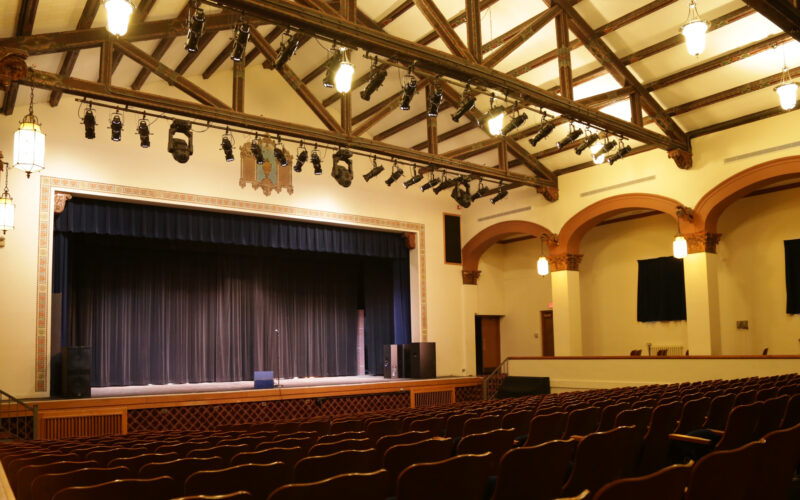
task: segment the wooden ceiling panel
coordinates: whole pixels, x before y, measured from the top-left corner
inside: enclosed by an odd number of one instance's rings
[[[744,95],[723,101],[719,103],[701,108],[688,113],[677,116],[676,120],[688,131],[694,130],[752,113],[778,106],[778,100],[772,88],[766,88]]]

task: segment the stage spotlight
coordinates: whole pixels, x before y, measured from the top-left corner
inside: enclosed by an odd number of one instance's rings
[[[582,154],[583,151],[591,146],[599,139],[599,135],[597,133],[593,133],[586,137],[582,143],[582,144],[575,148],[575,153],[578,155]]]
[[[295,163],[293,167],[293,170],[298,173],[302,171],[302,168],[306,161],[308,160],[309,154],[307,150],[304,146],[302,142],[301,142],[297,152],[297,158]]]
[[[523,112],[523,113],[515,115],[502,129],[502,135],[505,136],[509,134],[512,131],[520,127],[528,118],[527,114]]]
[[[600,164],[604,162],[606,157],[606,154],[613,150],[617,143],[614,139],[610,141],[606,141],[602,146],[598,147],[596,151],[593,151],[593,160],[595,164]]]
[[[300,38],[299,33],[292,34],[285,43],[281,42],[274,65],[274,69],[279,70],[284,66],[295,53],[299,46],[300,42]]]
[[[138,122],[137,132],[140,138],[140,146],[143,148],[150,148],[150,135],[149,124],[144,117]]]
[[[257,165],[263,165],[265,160],[263,152],[258,136],[256,135],[254,139],[251,142],[250,149],[255,159]]]
[[[316,144],[314,149],[311,153],[311,160],[315,175],[321,175],[322,171],[321,158],[318,151]]]
[[[508,191],[500,185],[499,188],[500,189],[496,195],[491,199],[491,203],[494,205],[495,204],[499,201],[503,199],[508,195]]]
[[[85,139],[95,139],[96,135],[95,129],[96,125],[96,119],[93,111],[90,106],[85,112],[82,122],[84,126],[85,130]]]
[[[327,88],[333,88],[335,85],[336,75],[340,64],[342,60],[342,53],[337,48],[332,48],[333,53],[326,63],[326,72],[323,81],[323,86]]]
[[[451,192],[451,196],[461,207],[465,208],[469,208],[472,202],[472,196],[470,192],[470,187],[469,182],[465,181],[462,179],[456,183]]]
[[[176,161],[180,163],[186,163],[193,153],[193,134],[191,129],[191,125],[188,121],[182,120],[174,120],[171,125],[169,131],[168,150]],[[185,138],[176,137],[176,134],[182,134]]]
[[[333,162],[334,162],[331,174],[341,186],[346,188],[351,185],[353,179],[352,158],[352,152],[341,146],[332,156]],[[344,163],[346,165],[341,165],[340,163]]]
[[[404,187],[407,189],[413,185],[418,183],[422,181],[424,177],[423,174],[417,172],[417,170],[416,165],[413,169],[414,173],[414,175],[403,183]]]
[[[416,91],[417,85],[417,81],[411,73],[411,67],[408,72],[404,77],[402,87],[403,94],[401,98],[401,102],[400,107],[401,110],[410,110],[410,104],[413,98]]]
[[[435,187],[441,182],[439,178],[435,177],[432,172],[429,179],[430,180],[421,186],[421,191],[423,192],[427,191],[427,190]]]
[[[557,141],[556,145],[559,150],[563,148],[575,140],[583,134],[583,130],[579,128],[575,128],[571,122],[569,126],[570,130],[566,136],[559,141]]]
[[[503,129],[503,123],[505,115],[505,109],[501,106],[496,107],[493,105],[495,98],[493,93],[490,102],[490,109],[480,120],[481,125],[486,124],[490,134],[496,136],[501,134]]]
[[[240,62],[244,56],[247,44],[250,34],[250,26],[242,21],[240,21],[235,28],[231,53],[230,58],[236,62]]]
[[[375,177],[384,171],[384,166],[377,164],[377,157],[373,157],[372,162],[373,160],[373,167],[368,173],[363,175],[364,181],[368,182]]]
[[[471,200],[474,201],[484,196],[488,193],[489,189],[489,188],[482,183],[482,181],[479,181],[479,186],[476,192],[471,196]]]
[[[226,162],[231,162],[235,159],[233,151],[233,145],[234,141],[233,137],[226,128],[226,133],[222,136],[221,143],[221,149],[224,153]]]
[[[391,186],[395,182],[404,174],[403,170],[399,167],[396,160],[395,160],[392,166],[392,171],[390,176],[385,182],[387,186]]]
[[[197,52],[199,40],[204,35],[205,19],[204,10],[198,7],[194,11],[190,16],[188,22],[188,30],[185,45],[185,50],[192,53]]]
[[[476,101],[476,97],[470,93],[470,87],[471,86],[467,85],[460,99],[459,103],[455,112],[450,116],[454,122],[458,122],[460,118],[474,108]]]
[[[433,188],[433,192],[438,195],[442,191],[450,188],[454,186],[458,182],[459,178],[454,178],[448,179],[443,175],[442,181],[435,187]]]
[[[121,135],[124,125],[121,116],[117,110],[112,117],[110,125],[111,131],[111,137],[112,141],[117,142],[121,141]]]
[[[349,92],[351,90],[352,82],[352,77],[354,73],[354,67],[350,61],[348,55],[349,51],[346,49],[341,49],[341,60],[338,66],[335,77],[335,87],[338,92],[343,93]]]
[[[360,95],[363,100],[368,101],[370,100],[372,94],[379,88],[380,88],[388,73],[385,69],[377,67],[377,56],[376,56],[371,66],[370,75],[369,80],[365,87],[361,90]]]
[[[607,161],[608,161],[609,165],[613,165],[613,163],[621,159],[630,152],[632,148],[630,146],[621,144],[620,146],[614,154],[608,157]]]
[[[546,120],[546,115],[542,115],[542,123],[540,129],[533,138],[529,138],[529,143],[534,147],[542,140],[548,136],[555,128],[555,122]]]
[[[280,166],[285,167],[289,164],[285,155],[284,149],[279,136],[277,138],[277,142],[274,146],[273,155],[276,161]]]
[[[437,84],[434,89],[431,93],[428,103],[428,117],[434,117],[438,116],[439,108],[443,101],[443,92],[442,88]]]

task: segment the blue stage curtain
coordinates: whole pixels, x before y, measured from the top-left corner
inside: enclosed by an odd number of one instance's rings
[[[406,344],[411,343],[410,297],[410,275],[408,254],[403,258],[393,260],[393,302],[394,344]]]

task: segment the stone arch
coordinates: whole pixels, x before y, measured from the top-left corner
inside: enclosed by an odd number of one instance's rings
[[[506,237],[517,234],[525,234],[538,238],[544,235],[552,237],[553,233],[539,224],[520,220],[513,220],[498,223],[484,229],[471,238],[462,249],[462,278],[464,284],[476,284],[479,272],[478,267],[480,258],[485,251],[494,244]]]
[[[800,177],[800,156],[791,156],[765,162],[746,169],[732,176],[720,183],[703,196],[697,204],[694,212],[695,222],[699,230],[712,234],[716,233],[718,220],[726,208],[739,199],[756,190],[778,181]]]
[[[557,245],[551,246],[550,253],[551,259],[556,256],[578,255],[581,241],[586,232],[604,220],[618,213],[636,209],[647,209],[665,213],[678,220],[677,209],[681,204],[676,200],[655,194],[637,193],[631,193],[610,197],[599,201],[581,210],[567,221],[562,227],[559,233]],[[680,218],[681,232],[692,232],[693,227],[689,221]]]

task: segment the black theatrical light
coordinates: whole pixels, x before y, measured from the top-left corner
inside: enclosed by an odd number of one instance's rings
[[[575,149],[575,154],[579,155],[586,149],[590,147],[593,144],[599,139],[599,135],[596,133],[592,133],[591,135],[587,136],[581,144]]]
[[[467,85],[461,97],[456,110],[451,116],[451,117],[454,122],[458,122],[460,118],[474,108],[476,101],[477,97],[470,93],[470,87],[471,86]]]
[[[150,148],[150,134],[149,125],[144,117],[138,122],[137,132],[140,138],[140,146],[143,148]]]
[[[498,188],[500,189],[498,193],[491,199],[491,203],[494,205],[495,204],[499,201],[503,199],[508,195],[508,191],[504,188],[503,189],[502,185]]]
[[[280,70],[289,60],[294,55],[300,44],[300,38],[299,33],[295,33],[285,42],[281,42],[280,46],[278,50],[274,65],[274,69]]]
[[[188,22],[188,30],[185,45],[185,50],[189,52],[193,53],[198,51],[198,45],[200,38],[204,35],[205,19],[204,10],[198,7],[194,11],[190,16]]]
[[[462,179],[455,184],[451,193],[451,197],[463,208],[469,208],[472,202],[472,196],[470,192],[470,183]]]
[[[605,160],[606,154],[612,151],[614,147],[616,147],[617,143],[615,140],[611,140],[604,143],[603,146],[596,151],[593,156],[593,160],[595,164],[602,164]]]
[[[251,142],[250,149],[255,159],[257,165],[263,165],[265,160],[262,148],[257,134]]]
[[[418,183],[422,181],[424,177],[423,174],[417,172],[417,170],[416,165],[414,168],[413,166],[414,175],[403,183],[404,187],[407,189],[413,185]]]
[[[360,95],[363,100],[368,101],[370,100],[372,94],[379,88],[380,88],[388,73],[385,69],[377,67],[377,56],[376,56],[371,66],[369,80],[365,87],[361,90]]]
[[[490,134],[494,136],[501,135],[503,128],[503,123],[505,115],[505,109],[501,106],[494,106],[495,97],[493,93],[490,100],[490,108],[486,113],[479,121],[481,126],[486,126]]]
[[[235,159],[233,151],[233,137],[226,128],[226,133],[222,136],[221,143],[221,148],[224,153],[226,162],[231,162]]]
[[[489,188],[482,183],[482,181],[479,181],[479,186],[476,192],[471,196],[471,200],[474,201],[484,196],[488,193],[489,189]]]
[[[368,182],[375,177],[384,171],[384,166],[377,164],[377,157],[373,157],[372,162],[373,160],[373,167],[368,173],[363,175],[364,181]]]
[[[273,151],[273,155],[276,161],[280,166],[285,167],[288,165],[288,161],[285,155],[284,149],[279,136],[277,138],[277,142],[274,146]]]
[[[331,174],[341,186],[346,188],[350,186],[353,180],[352,153],[351,151],[344,147],[340,147],[332,156],[333,162],[334,162]]]
[[[340,50],[333,48],[333,54],[326,63],[326,72],[323,81],[323,86],[327,88],[333,88],[335,85],[335,77],[342,60],[342,53]]]
[[[416,91],[417,85],[417,81],[411,73],[411,68],[409,68],[409,72],[403,77],[403,81],[402,88],[403,94],[401,98],[401,102],[400,107],[401,110],[409,110],[411,101],[413,98]]]
[[[529,143],[534,147],[543,139],[547,137],[555,128],[555,123],[552,121],[546,121],[546,115],[542,115],[542,121],[541,128],[534,137],[529,139]]]
[[[401,177],[404,173],[402,169],[398,166],[396,160],[395,160],[392,166],[392,172],[389,178],[385,182],[387,186],[390,186]]]
[[[517,114],[503,127],[502,131],[502,135],[505,136],[509,134],[512,131],[520,127],[528,118],[527,114],[523,112],[524,113]]]
[[[313,167],[315,175],[321,175],[322,173],[321,156],[320,158],[319,152],[315,144],[315,148],[311,151],[311,160]]]
[[[308,160],[309,154],[307,150],[304,146],[302,142],[301,142],[297,152],[297,156],[296,161],[293,167],[293,170],[298,173],[302,171],[302,168],[306,161]]]
[[[82,122],[84,126],[85,130],[85,139],[94,139],[96,136],[95,130],[96,124],[96,119],[93,111],[90,106],[85,112]]]
[[[237,62],[241,61],[244,55],[250,34],[250,25],[240,21],[235,28],[230,58],[234,61]]]
[[[449,179],[443,176],[442,180],[437,186],[433,188],[433,192],[438,195],[442,191],[450,188],[454,186],[458,182],[460,178],[451,178]]]
[[[437,84],[434,89],[431,93],[428,102],[428,117],[434,117],[438,116],[439,108],[443,101],[443,92],[442,88]]]
[[[563,148],[575,140],[583,134],[583,130],[579,128],[575,128],[570,122],[570,130],[568,134],[563,138],[559,141],[557,141],[556,145],[559,150]]]
[[[436,177],[435,177],[432,172],[429,179],[430,180],[421,186],[421,191],[425,192],[429,189],[436,187],[441,181],[440,179]]]
[[[182,120],[174,120],[170,126],[168,144],[168,150],[176,161],[180,163],[186,163],[193,153],[193,134],[191,129],[191,125],[188,121]],[[182,134],[185,138],[176,137],[176,134]]]
[[[121,116],[117,111],[112,117],[110,125],[111,131],[111,137],[112,141],[117,142],[121,141],[121,136],[123,128],[123,122]]]
[[[607,158],[609,165],[613,165],[613,163],[621,159],[633,149],[628,145],[620,145],[617,151],[612,155]]]

